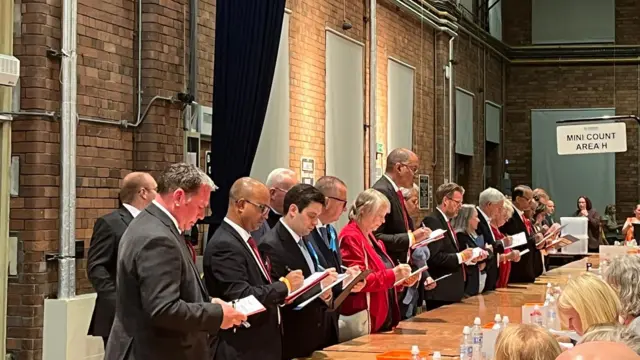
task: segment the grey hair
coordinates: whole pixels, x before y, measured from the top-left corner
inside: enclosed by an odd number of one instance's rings
[[[159,194],[164,195],[172,192],[178,189],[182,189],[185,193],[192,194],[198,191],[203,186],[208,186],[212,191],[216,191],[218,188],[210,177],[202,170],[195,165],[184,163],[178,163],[168,166],[159,176],[157,182]]]
[[[637,354],[640,355],[640,335],[628,327],[618,324],[599,324],[590,327],[586,332],[578,343],[581,344],[590,342],[603,341],[620,343],[626,345]]]
[[[622,305],[622,315],[636,317],[640,316],[640,256],[632,255],[617,256],[611,261],[605,272],[605,278],[608,283],[618,291],[620,300]]]
[[[380,192],[372,188],[360,192],[353,204],[350,208],[348,216],[350,220],[360,221],[362,218],[377,211],[382,207],[386,207],[388,213],[390,209],[390,203],[386,196]]]
[[[477,211],[474,205],[468,204],[463,204],[460,209],[457,216],[451,220],[451,225],[455,232],[469,233],[469,222],[475,212],[477,216]]]
[[[401,191],[401,192],[404,199],[407,200],[410,198],[415,190],[416,194],[419,194],[419,187],[418,185],[414,183],[412,188],[404,188],[402,187],[398,189]]]
[[[505,198],[504,194],[495,188],[489,187],[481,192],[479,196],[479,200],[478,205],[482,208],[490,204],[494,204],[504,200]]]
[[[295,179],[296,174],[293,170],[286,168],[277,168],[272,171],[268,176],[265,185],[270,188],[272,187],[276,187],[283,182],[285,178],[290,177]]]

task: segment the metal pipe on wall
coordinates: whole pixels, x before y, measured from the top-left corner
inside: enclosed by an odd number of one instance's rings
[[[60,219],[60,249],[58,261],[58,298],[63,299],[74,297],[76,293],[75,264],[75,221],[76,215],[75,211],[76,201],[76,141],[77,115],[76,111],[77,81],[77,0],[62,0],[62,7],[62,87],[61,134],[60,138],[61,158]]]
[[[197,102],[198,85],[197,81],[198,77],[198,24],[199,4],[198,0],[189,0],[189,15],[190,37],[189,43],[190,45],[190,52],[189,75],[188,92],[194,97],[194,101]],[[191,104],[189,108],[188,117],[189,127],[193,116],[196,111],[196,104]]]
[[[377,26],[376,20],[377,6],[377,0],[369,0],[370,12],[370,17],[369,26],[370,34],[369,89],[369,177],[370,181],[369,186],[373,186],[376,180],[376,163],[377,147],[376,126],[377,120],[376,101],[377,79],[377,36],[376,32]]]
[[[454,112],[453,105],[454,107],[453,92],[454,85],[453,54],[453,49],[455,37],[452,36],[449,40],[449,47],[448,70],[449,79],[448,83],[449,89],[449,115],[448,113],[449,121],[449,167],[448,182],[453,182],[454,164],[454,160],[455,144],[454,137],[455,139],[454,128]]]

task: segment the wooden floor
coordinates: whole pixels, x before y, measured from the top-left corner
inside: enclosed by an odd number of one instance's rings
[[[412,345],[418,345],[421,351],[427,351],[431,354],[435,351],[440,351],[444,359],[453,359],[458,357],[460,339],[463,327],[471,324],[476,316],[480,317],[483,324],[493,321],[495,314],[508,315],[511,323],[521,323],[521,308],[523,304],[534,302],[544,302],[547,283],[564,286],[570,276],[576,276],[586,271],[586,264],[591,263],[594,269],[598,267],[599,261],[597,254],[583,259],[552,270],[539,277],[535,284],[514,284],[502,289],[486,294],[468,298],[461,303],[442,307],[402,322],[394,331],[365,336],[314,353],[311,359],[341,359],[376,360],[376,355],[393,350],[410,350]]]

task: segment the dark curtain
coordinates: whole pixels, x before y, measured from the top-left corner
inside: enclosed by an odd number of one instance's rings
[[[216,11],[213,110],[211,145],[212,178],[220,190],[212,193],[210,203],[212,214],[206,221],[210,226],[208,235],[210,239],[227,212],[229,189],[236,179],[249,175],[258,145],[266,113],[274,75],[285,8],[285,0],[218,0]]]

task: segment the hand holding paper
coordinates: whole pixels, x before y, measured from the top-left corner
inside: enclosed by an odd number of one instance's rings
[[[401,285],[410,287],[414,285],[416,281],[420,280],[421,273],[427,270],[429,266],[425,265],[412,273],[411,272],[407,274],[404,278],[398,279],[396,277],[396,281],[394,285],[395,286],[399,286]]]
[[[415,249],[419,247],[425,246],[435,241],[437,241],[443,238],[447,230],[438,229],[431,231],[430,229],[428,237],[426,237],[421,241],[417,241],[417,237],[416,239],[416,243],[411,246],[411,249]],[[424,227],[420,229],[429,229]],[[415,231],[414,234],[415,236]]]
[[[247,317],[267,310],[253,295],[251,295],[244,298],[234,301],[233,305],[237,311],[247,316]]]
[[[397,282],[406,278],[410,275],[411,271],[411,267],[407,264],[399,264],[393,269],[395,276],[396,282]]]
[[[295,291],[299,289],[303,284],[304,280],[304,278],[303,274],[301,270],[296,270],[288,273],[285,277],[288,280],[291,287],[291,291]]]
[[[335,269],[336,268],[329,268],[323,272],[328,274],[321,282],[323,290],[324,289],[334,283],[338,277],[338,275]]]

